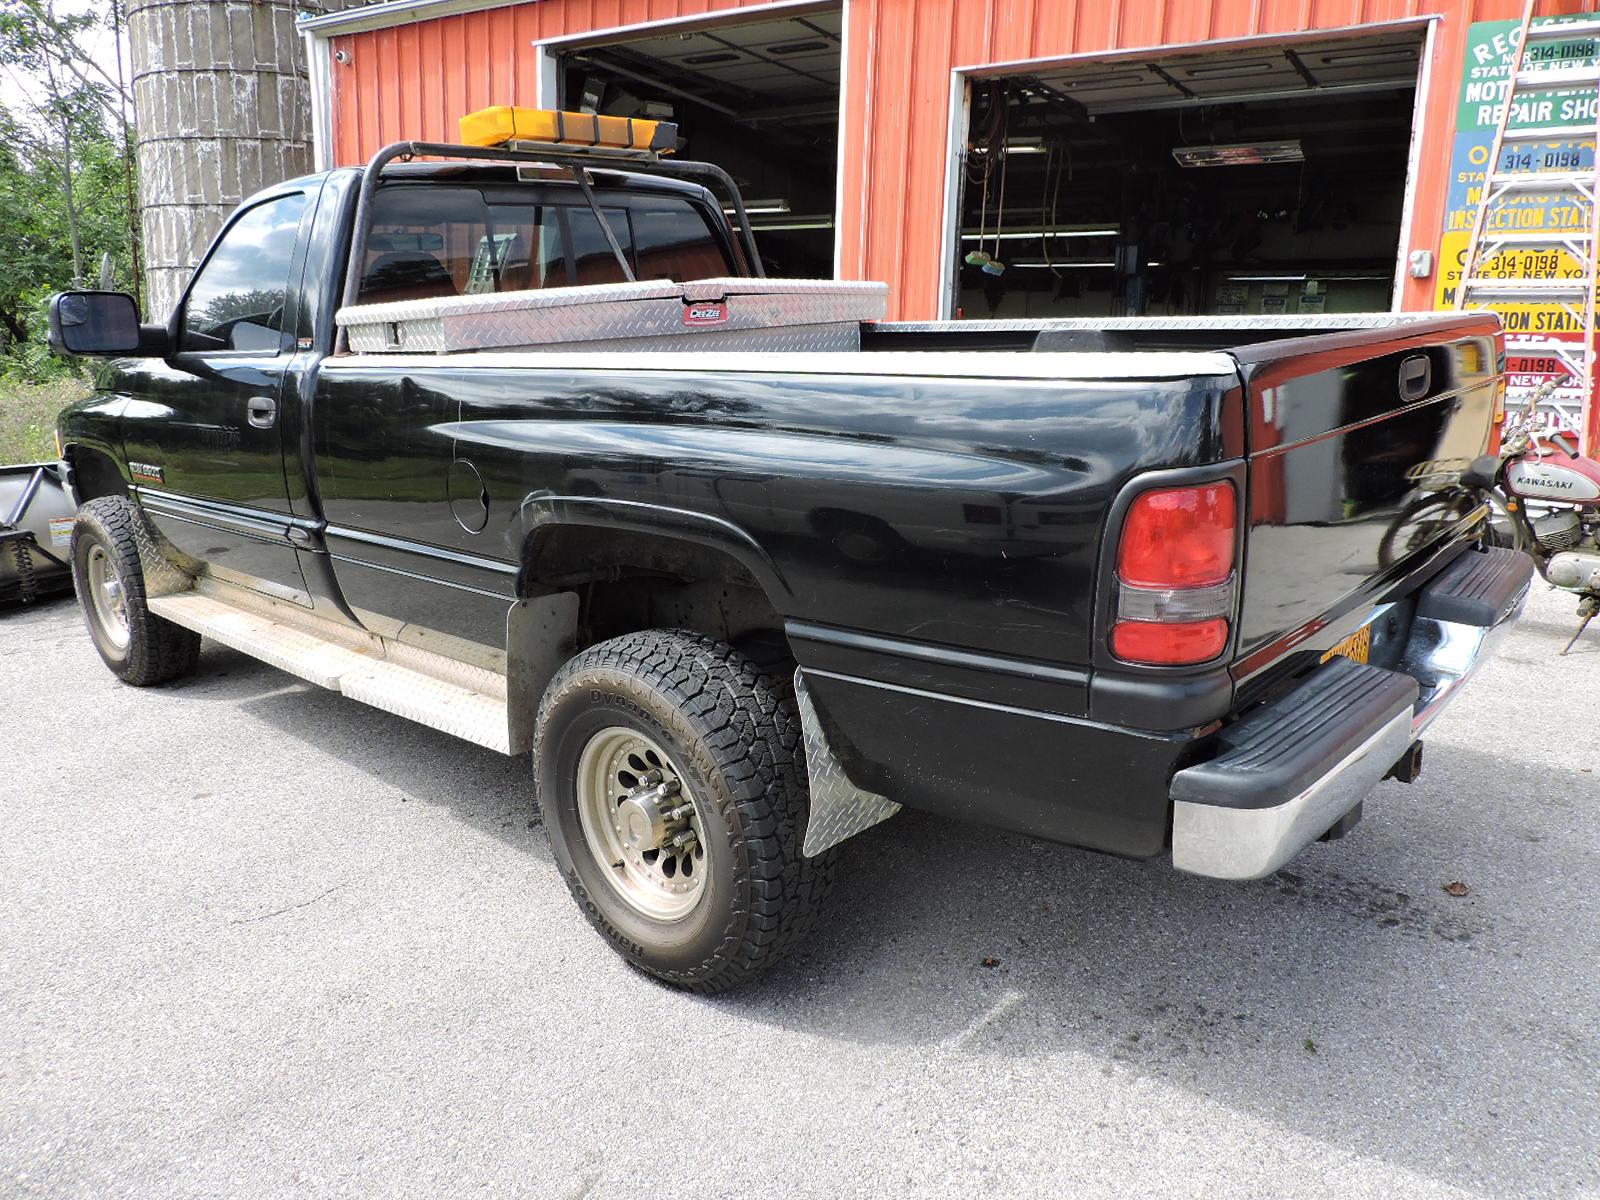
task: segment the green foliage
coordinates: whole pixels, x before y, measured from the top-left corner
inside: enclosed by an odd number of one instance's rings
[[[0,377],[0,464],[53,460],[56,456],[54,445],[54,432],[59,411],[89,393],[90,385],[73,377],[42,384],[36,384]]]
[[[11,107],[0,105],[0,229],[5,230],[5,256],[0,268],[0,379],[41,381],[77,373],[75,368],[48,355],[43,304],[52,292],[74,286],[79,271],[83,287],[98,287],[102,255],[110,253],[116,286],[131,289],[133,275],[122,137],[115,118],[116,89],[81,51],[77,39],[105,18],[91,11],[59,16],[49,0],[0,0],[0,67],[11,80],[26,82],[25,99]]]

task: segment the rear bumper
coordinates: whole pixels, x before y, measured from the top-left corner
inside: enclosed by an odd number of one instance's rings
[[[1278,869],[1352,810],[1404,754],[1502,640],[1523,611],[1533,572],[1532,559],[1512,551],[1469,552],[1421,591],[1409,639],[1395,671],[1332,659],[1288,694],[1219,733],[1216,756],[1176,773],[1171,784],[1173,865],[1193,874],[1236,880],[1260,879]]]

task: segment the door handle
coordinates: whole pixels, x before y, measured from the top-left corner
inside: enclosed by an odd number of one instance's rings
[[[247,412],[249,424],[254,427],[262,429],[269,429],[275,424],[276,414],[276,403],[271,397],[253,396],[247,401]]]

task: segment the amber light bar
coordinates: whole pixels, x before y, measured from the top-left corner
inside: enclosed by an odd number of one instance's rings
[[[462,116],[459,120],[459,133],[462,144],[492,148],[515,142],[533,142],[551,145],[661,154],[671,153],[676,149],[677,127],[673,123],[651,120],[508,106],[492,106]]]

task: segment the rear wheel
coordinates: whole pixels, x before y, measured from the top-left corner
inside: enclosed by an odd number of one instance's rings
[[[780,678],[730,646],[688,631],[647,631],[601,643],[575,658],[552,681],[541,707],[534,758],[544,823],[557,864],[588,920],[632,965],[672,985],[714,993],[738,984],[782,958],[809,931],[832,876],[832,857],[806,858],[800,850],[808,804],[798,716]]]
[[[122,681],[138,687],[159,684],[191,673],[198,663],[200,636],[155,615],[148,607],[140,551],[141,541],[150,541],[142,514],[131,500],[121,497],[101,497],[85,503],[77,514],[72,541],[73,581],[91,638],[104,662]]]

